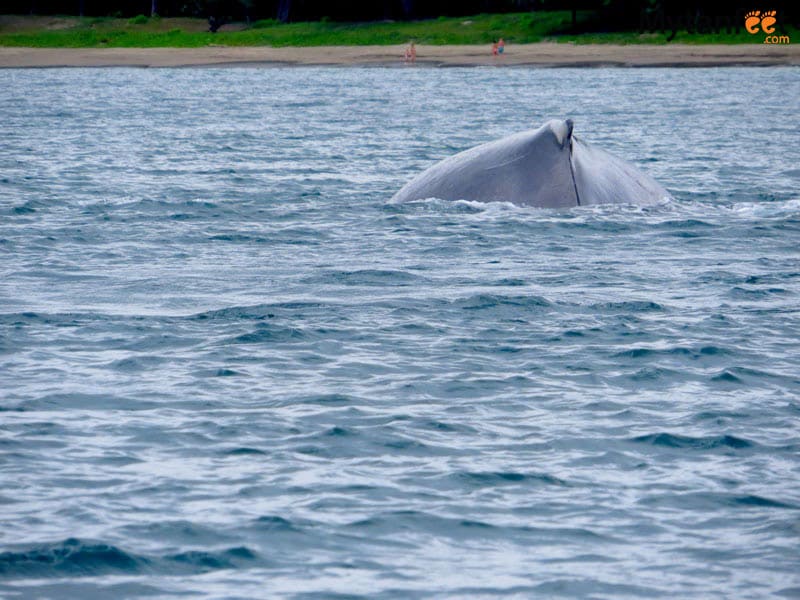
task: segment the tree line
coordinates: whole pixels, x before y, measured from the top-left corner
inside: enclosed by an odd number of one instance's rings
[[[138,15],[170,17],[184,16],[201,17],[215,16],[238,20],[275,19],[283,22],[327,19],[345,21],[366,21],[387,19],[398,20],[489,13],[514,12],[532,10],[545,4],[542,0],[343,0],[336,1],[326,0],[3,0],[2,12],[12,14],[51,14],[130,17]]]
[[[637,28],[645,15],[660,15],[689,21],[693,19],[738,16],[755,9],[776,9],[783,24],[796,24],[800,5],[796,0],[742,0],[723,3],[705,0],[225,0],[2,0],[2,12],[8,14],[24,14],[132,17],[139,15],[169,17],[181,16],[243,21],[274,19],[281,22],[322,20],[343,21],[409,20],[450,16],[454,17],[486,13],[501,13],[546,10],[570,10],[574,21],[577,11],[593,11],[597,18],[593,20],[608,29],[622,29]]]

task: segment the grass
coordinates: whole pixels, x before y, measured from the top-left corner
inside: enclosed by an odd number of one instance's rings
[[[141,15],[132,19],[16,16],[0,16],[0,46],[54,47],[200,47],[211,45],[232,46],[275,46],[374,45],[404,44],[413,39],[420,44],[442,45],[451,44],[488,44],[500,37],[513,44],[549,41],[595,44],[600,43],[633,44],[667,44],[667,34],[629,32],[570,34],[571,13],[567,11],[534,12],[437,19],[407,22],[339,23],[330,21],[281,24],[272,20],[258,21],[248,26],[242,23],[225,25],[217,34],[209,34],[205,20],[182,18],[171,19],[149,18]],[[672,43],[712,44],[762,43],[764,36],[751,35],[742,28],[738,33],[698,34],[678,33]],[[579,22],[587,22],[594,15],[589,12],[578,12]],[[787,33],[795,39],[800,40],[797,30],[789,27]]]

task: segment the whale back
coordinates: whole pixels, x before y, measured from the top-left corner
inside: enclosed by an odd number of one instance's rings
[[[467,200],[484,202],[503,201],[523,206],[557,208],[610,203],[655,204],[670,196],[658,183],[629,163],[572,135],[573,127],[572,120],[565,121],[551,120],[538,129],[515,134],[499,140],[483,144],[450,157],[424,171],[397,192],[391,201],[410,201],[431,198],[447,200]]]
[[[478,146],[450,157],[428,169],[407,184],[393,197],[393,201],[406,201],[430,198],[447,200],[506,201],[521,205],[545,207],[568,207],[577,205],[576,192],[571,172],[570,155],[571,122],[552,121],[537,130],[524,132]]]
[[[578,192],[579,204],[584,206],[600,204],[623,203],[642,205],[654,205],[669,197],[668,192],[649,176],[638,169],[633,165],[609,153],[602,149],[586,143],[572,135],[571,161],[576,188]]]

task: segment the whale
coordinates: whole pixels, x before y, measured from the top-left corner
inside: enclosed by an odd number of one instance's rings
[[[392,197],[391,202],[404,202],[434,198],[442,200],[462,200],[482,202],[508,202],[520,206],[546,208],[562,208],[608,204],[655,205],[671,199],[669,193],[652,178],[628,162],[573,135],[573,120],[549,120],[538,129],[525,131],[471,148],[438,162],[412,179]]]

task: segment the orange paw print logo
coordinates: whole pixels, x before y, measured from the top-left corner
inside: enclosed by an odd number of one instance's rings
[[[759,28],[765,33],[769,34],[774,32],[776,30],[774,26],[777,21],[775,17],[776,13],[775,10],[766,11],[762,12],[758,10],[748,12],[745,16],[745,29],[751,34],[758,34]]]
[[[763,32],[769,34],[775,32],[775,27],[776,19],[775,17],[776,13],[775,9],[770,11],[767,11],[762,14],[761,25]]]
[[[758,32],[758,27],[761,20],[760,16],[761,12],[757,10],[748,12],[745,16],[745,28],[750,34],[754,34]]]

